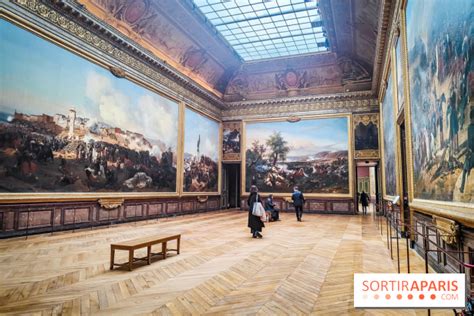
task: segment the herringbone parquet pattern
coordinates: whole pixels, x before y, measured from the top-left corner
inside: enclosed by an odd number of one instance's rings
[[[124,224],[112,227],[31,237],[27,239],[0,240],[0,314],[63,315],[95,314],[114,315],[196,315],[204,314],[267,315],[426,315],[426,311],[354,310],[353,305],[353,272],[396,272],[396,263],[391,260],[383,239],[369,216],[305,215],[302,223],[296,222],[293,214],[282,214],[282,222],[268,223],[262,239],[252,239],[246,227],[247,214],[239,211],[224,211],[140,223]],[[182,251],[180,255],[137,268],[131,272],[119,270],[108,271],[110,243],[154,234],[163,233],[182,233]],[[417,271],[423,271],[423,261],[413,253],[412,262]],[[127,252],[117,252],[117,262],[127,261]],[[433,315],[452,314],[448,312],[438,311]]]

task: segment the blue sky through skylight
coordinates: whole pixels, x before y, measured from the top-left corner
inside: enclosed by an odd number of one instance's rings
[[[329,50],[326,36],[322,26],[323,22],[319,13],[317,1],[299,0],[193,0],[194,3],[210,22],[245,61],[250,61],[269,58],[283,57],[309,53],[325,52]]]

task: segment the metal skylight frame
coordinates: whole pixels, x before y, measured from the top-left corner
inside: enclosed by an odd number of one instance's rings
[[[240,56],[245,62],[271,58],[286,57],[303,54],[325,52],[329,50],[329,44],[327,39],[317,1],[300,0],[193,0],[193,3]]]

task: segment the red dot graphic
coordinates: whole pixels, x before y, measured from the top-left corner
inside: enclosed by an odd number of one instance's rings
[[[413,299],[413,295],[412,294],[408,294],[408,298],[409,300]]]
[[[398,300],[401,300],[402,299],[402,295],[400,294],[398,294],[397,297]]]
[[[390,294],[386,294],[385,297],[388,301],[391,297]]]
[[[423,300],[424,299],[424,295],[422,294],[420,294],[419,297],[420,300]]]
[[[379,295],[377,294],[375,294],[374,297],[375,300],[378,300],[379,299]]]
[[[430,298],[433,300],[436,299],[436,295],[435,294],[431,294]]]

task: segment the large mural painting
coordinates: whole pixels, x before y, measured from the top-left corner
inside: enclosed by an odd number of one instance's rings
[[[209,118],[186,107],[185,114],[185,127],[184,150],[184,177],[183,190],[185,193],[192,192],[218,192],[219,162],[219,129],[220,127],[218,122]]]
[[[395,150],[396,146],[395,131],[395,120],[394,107],[393,84],[391,75],[388,76],[387,83],[387,88],[382,105],[383,125],[383,160],[384,166],[385,188],[385,194],[391,196],[396,196],[396,155]]]
[[[409,0],[406,11],[407,21],[407,37],[411,106],[413,155],[414,161],[414,198],[454,202],[474,202],[474,172],[470,172],[474,166],[474,106],[473,101],[474,71],[474,2],[463,0],[446,1],[442,0]]]
[[[176,192],[176,156],[178,133],[178,104],[124,79],[117,78],[108,71],[74,54],[56,46],[4,20],[0,20],[0,35],[2,42],[0,49],[0,158],[0,193],[41,192]]]
[[[286,121],[260,122],[247,122],[245,132],[245,192],[249,191],[251,185],[256,185],[261,192],[288,193],[292,192],[293,186],[298,185],[301,190],[306,193],[331,194],[350,194],[349,169],[349,117],[333,117],[331,118],[322,118],[304,119],[298,122],[291,123]]]
[[[396,75],[397,91],[398,111],[399,111],[404,108],[404,94],[403,73],[403,67],[401,51],[402,43],[401,44],[402,37],[399,37],[395,49],[395,53]]]

